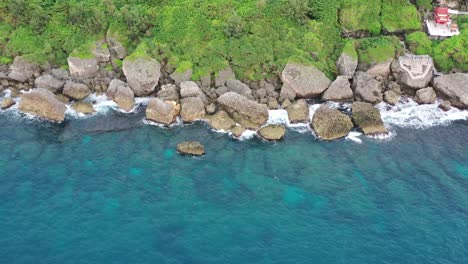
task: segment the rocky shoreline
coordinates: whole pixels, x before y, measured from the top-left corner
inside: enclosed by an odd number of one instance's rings
[[[444,101],[438,106],[446,112],[453,107],[468,109],[468,75],[463,73],[436,74],[433,59],[428,56],[405,55],[373,65],[363,65],[354,57],[343,52],[337,61],[338,77],[332,81],[316,67],[289,62],[279,76],[258,81],[239,81],[230,67],[192,82],[192,71],[176,72],[173,67],[148,56],[127,55],[127,51],[114,38],[96,43],[91,57],[82,58],[70,56],[68,60],[69,69],[58,69],[48,65],[38,65],[21,57],[16,57],[11,65],[0,66],[0,93],[8,89],[11,93],[1,101],[1,109],[7,109],[17,102],[19,111],[58,123],[64,121],[67,107],[86,115],[96,112],[91,101],[85,100],[92,94],[104,94],[124,112],[133,111],[137,97],[150,97],[146,110],[146,120],[170,127],[179,117],[185,124],[204,119],[213,129],[230,132],[233,136],[239,138],[245,130],[257,131],[258,135],[267,140],[281,140],[286,132],[284,124],[267,124],[269,110],[282,109],[287,111],[288,119],[291,124],[308,123],[317,136],[325,141],[346,137],[355,127],[367,135],[387,134],[379,109],[374,106],[384,101],[392,106],[409,97],[420,104],[432,104],[438,98]],[[327,106],[327,102],[347,103],[351,106],[349,112]],[[309,100],[323,103],[311,118],[309,114]],[[115,59],[123,59],[122,68],[115,64]]]

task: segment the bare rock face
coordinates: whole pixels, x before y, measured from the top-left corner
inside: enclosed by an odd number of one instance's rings
[[[147,57],[141,57],[136,59],[127,57],[123,62],[123,71],[126,78],[129,86],[134,92],[135,96],[144,96],[148,95],[154,91],[159,81],[161,74],[161,66],[159,62],[155,59]]]
[[[398,67],[394,71],[397,72],[398,79],[400,84],[408,88],[415,89],[419,89],[427,87],[429,83],[433,77],[434,64],[432,58],[426,55],[417,56],[413,55],[408,55],[399,57],[398,61],[394,67]]]
[[[89,96],[90,92],[89,88],[85,84],[72,82],[73,81],[68,81],[65,85],[65,86],[63,90],[63,95],[75,100],[82,100]]]
[[[215,78],[215,86],[218,87],[225,85],[228,80],[232,80],[236,79],[235,74],[230,67],[226,68],[226,69],[219,72],[218,73]]]
[[[434,79],[434,88],[437,93],[448,99],[453,106],[464,109],[468,109],[468,74],[460,73],[456,73],[454,74],[442,75]]]
[[[118,106],[125,111],[129,112],[129,111],[133,110],[135,102],[133,90],[130,89],[127,84],[117,79],[113,79],[115,80],[112,80],[108,88],[107,92],[107,96],[112,100],[117,103]]]
[[[181,100],[181,115],[183,122],[190,123],[199,120],[204,119],[206,114],[204,104],[201,98],[197,97],[188,97]]]
[[[175,81],[173,82],[177,85],[181,85],[180,84],[185,81],[190,81],[192,77],[193,72],[192,69],[189,69],[183,72],[175,72],[170,75],[170,78]]]
[[[421,89],[416,92],[415,101],[421,104],[430,104],[434,103],[437,97],[437,96],[433,88],[429,87],[427,88]]]
[[[399,102],[401,95],[401,94],[394,90],[389,90],[384,93],[384,101],[391,105],[395,105]]]
[[[307,123],[310,121],[309,118],[309,108],[308,104],[306,100],[300,99],[302,100],[299,100],[293,104],[287,107],[288,118],[290,123],[292,124],[299,123]]]
[[[183,142],[179,144],[178,143],[177,150],[178,152],[183,155],[202,156],[205,154],[205,149],[203,145],[199,142],[195,141],[190,141],[188,142]]]
[[[378,79],[387,79],[390,75],[391,71],[391,67],[393,60],[394,59],[392,59],[387,60],[387,61],[379,63],[376,64],[371,66],[367,71],[368,74]]]
[[[312,127],[317,135],[319,137],[324,140],[333,140],[341,138],[346,136],[350,132],[353,127],[353,124],[349,116],[340,112],[339,110],[333,109],[323,105],[316,110],[312,122]]]
[[[68,60],[68,64],[70,73],[72,77],[82,79],[87,79],[95,77],[98,73],[99,69],[98,64],[98,62],[96,58],[87,58],[69,57]]]
[[[227,80],[226,83],[226,87],[228,88],[228,92],[234,92],[244,96],[251,100],[253,99],[253,96],[252,91],[248,85],[238,80]]]
[[[180,93],[182,98],[193,97],[198,97],[206,104],[208,101],[205,94],[203,92],[197,84],[198,83],[196,83],[192,81],[185,81],[180,84]]]
[[[367,135],[383,134],[387,133],[387,131],[382,120],[381,116],[380,111],[371,104],[362,102],[355,102],[352,106],[352,119],[355,124]]]
[[[260,104],[249,99],[243,96],[233,92],[228,92],[219,97],[217,100],[220,107],[230,114],[234,121],[246,128],[253,129],[257,129],[263,125],[268,119],[268,109],[266,105]]]
[[[36,88],[43,88],[49,90],[54,93],[56,93],[62,89],[64,85],[64,82],[57,79],[53,76],[49,74],[36,78],[34,84]]]
[[[167,85],[163,85],[159,91],[158,90],[157,96],[163,100],[167,100],[179,102],[179,92],[176,86],[177,85],[171,84],[165,84]]]
[[[312,98],[320,96],[326,89],[330,86],[331,82],[320,70],[313,66],[308,66],[300,64],[288,63],[284,69],[281,76],[283,82],[289,85],[296,93],[296,97],[303,98]]]
[[[224,111],[219,111],[213,115],[208,117],[208,121],[211,127],[216,130],[228,131],[236,125],[235,121],[231,119],[231,117]]]
[[[337,68],[339,72],[339,75],[345,76],[349,79],[353,78],[353,76],[357,68],[358,64],[358,59],[344,53],[342,53],[338,59],[336,63]]]
[[[280,101],[283,102],[286,100],[293,101],[296,97],[296,93],[289,84],[285,83],[284,83],[281,89],[280,94]]]
[[[109,47],[109,49],[111,53],[112,56],[119,59],[124,59],[128,54],[127,50],[125,48],[117,39],[112,33],[110,29],[107,32],[106,37]]]
[[[11,98],[4,98],[1,103],[0,108],[0,109],[5,110],[13,106],[14,104],[15,106],[15,101]]]
[[[28,113],[48,120],[60,122],[64,120],[65,116],[66,107],[64,103],[60,102],[57,98],[51,91],[41,88],[37,88],[28,93],[22,94],[19,106],[19,110],[22,112]]]
[[[382,83],[378,81],[372,76],[365,72],[357,72],[354,78],[353,87],[356,101],[360,101],[369,102],[369,103],[376,104],[382,101]]]
[[[92,51],[93,55],[94,55],[98,62],[108,62],[111,60],[111,56],[110,51],[108,45],[105,41],[98,41]]]
[[[348,76],[338,76],[337,78],[323,94],[322,96],[322,100],[325,101],[337,101],[335,102],[352,101],[354,97],[354,95],[352,89],[351,90],[351,85],[348,79]]]
[[[286,133],[286,129],[284,125],[280,124],[273,124],[275,125],[270,125],[263,127],[259,129],[258,134],[263,138],[267,140],[274,141],[282,140]]]
[[[71,106],[73,110],[74,110],[77,112],[88,115],[94,113],[95,111],[92,104],[87,102],[79,101],[77,102],[76,102]]]
[[[23,83],[32,78],[34,74],[39,68],[37,64],[30,61],[20,56],[16,56],[12,64],[10,66],[9,71],[8,78],[15,81]]]
[[[159,98],[155,98],[150,100],[146,110],[146,119],[165,125],[169,125],[175,122],[180,110],[179,106],[174,101],[168,102],[164,101]]]

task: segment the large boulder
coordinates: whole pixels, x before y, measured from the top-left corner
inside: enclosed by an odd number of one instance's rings
[[[125,111],[129,112],[129,111],[133,110],[135,102],[133,89],[132,91],[125,82],[115,79],[113,80],[112,80],[108,88],[107,92],[107,96],[112,100],[117,103],[118,106]]]
[[[225,69],[217,73],[217,74],[215,77],[215,86],[218,87],[225,85],[228,80],[232,80],[236,79],[235,74],[230,67],[229,67]]]
[[[314,114],[312,121],[312,127],[319,138],[326,140],[332,140],[344,137],[350,132],[353,127],[353,124],[349,116],[340,112],[339,110],[330,108],[324,105],[323,105],[318,108]]]
[[[312,98],[320,96],[322,93],[324,91],[330,86],[331,82],[325,75],[325,74],[313,66],[308,66],[300,64],[288,63],[284,69],[281,76],[283,83],[289,84],[291,88],[295,91],[297,97],[304,98]]]
[[[299,123],[306,123],[310,122],[309,111],[309,107],[307,101],[303,99],[301,99],[286,108],[288,115],[289,122],[292,124]]]
[[[12,64],[10,65],[8,77],[10,79],[19,82],[25,82],[31,78],[32,78],[34,74],[39,68],[37,64],[32,62],[31,61],[20,56],[16,56]]]
[[[89,96],[90,92],[89,88],[85,84],[72,82],[73,81],[67,81],[65,85],[63,91],[63,95],[75,100],[82,100]]]
[[[400,93],[394,90],[389,90],[385,92],[383,96],[384,101],[391,105],[395,105],[399,102],[401,95]]]
[[[392,58],[380,63],[375,64],[368,68],[367,73],[372,76],[378,79],[387,79],[390,75],[391,71],[391,67],[393,60],[393,58]]]
[[[285,83],[284,83],[280,91],[280,98],[279,98],[281,102],[285,101],[286,100],[293,101],[296,97],[296,93],[289,84]]]
[[[201,156],[205,154],[205,150],[203,145],[199,142],[195,141],[191,141],[187,142],[183,142],[177,145],[177,151],[181,154],[186,155]]]
[[[155,98],[150,100],[146,110],[146,119],[162,124],[167,125],[174,123],[179,113],[179,107],[174,101],[170,101],[166,102],[159,98]]]
[[[82,79],[87,79],[95,77],[98,73],[99,70],[98,63],[97,59],[93,57],[89,58],[69,57],[68,60],[68,64],[70,73],[72,77]]]
[[[356,72],[353,83],[353,88],[356,101],[363,101],[371,103],[376,104],[382,101],[382,83],[378,81],[372,76],[365,72]]]
[[[448,99],[453,106],[464,109],[468,109],[468,74],[462,73],[456,73],[454,74],[442,75],[434,79],[434,88],[437,93]]]
[[[204,119],[206,114],[205,109],[204,103],[200,97],[188,97],[181,100],[181,115],[183,122],[189,123],[192,122],[199,120]]]
[[[91,103],[80,101],[73,103],[71,107],[71,108],[77,112],[80,113],[87,115],[91,114],[95,112],[93,105]]]
[[[162,99],[165,100],[175,101],[179,101],[179,92],[177,86],[173,84],[165,84],[167,85],[163,85],[159,91],[157,92],[157,96]]]
[[[197,84],[198,83],[196,83],[192,81],[185,81],[180,84],[180,93],[182,98],[193,97],[198,97],[206,104],[208,101],[205,94],[203,92]]]
[[[224,111],[219,111],[213,115],[208,117],[208,121],[211,127],[216,130],[228,131],[236,125],[235,121],[231,119],[231,117]]]
[[[285,136],[286,130],[285,126],[281,124],[275,124],[271,125],[268,125],[259,129],[258,134],[263,138],[267,140],[275,141],[280,140]]]
[[[190,81],[192,77],[193,72],[192,69],[188,69],[188,70],[182,72],[178,72],[176,71],[170,75],[170,78],[175,81],[173,82],[177,85],[181,85],[180,84],[185,81]]]
[[[433,77],[434,65],[433,61],[431,57],[426,55],[417,56],[413,55],[407,55],[399,57],[398,62],[394,64],[394,71],[398,78],[400,84],[408,88],[419,89],[427,87],[429,83]]]
[[[123,62],[123,71],[129,85],[129,86],[134,92],[135,96],[146,96],[153,92],[158,84],[161,73],[161,66],[159,62],[155,59],[148,57],[138,57],[140,58],[127,57]]]
[[[421,89],[417,91],[416,90],[415,101],[421,104],[430,104],[434,103],[437,97],[437,96],[433,88],[429,87],[427,88]]]
[[[244,96],[252,100],[253,98],[252,91],[248,85],[241,82],[242,81],[236,80],[227,80],[226,83],[226,87],[227,87],[229,92],[234,92]]]
[[[353,76],[355,72],[358,65],[358,59],[352,56],[345,53],[342,53],[338,59],[336,63],[337,68],[340,76],[341,75],[346,77],[349,79],[353,78]]]
[[[362,102],[354,102],[352,106],[352,119],[355,124],[367,135],[383,134],[387,133],[387,131],[382,120],[381,115],[379,110],[371,104]]]
[[[260,104],[249,99],[244,96],[238,94],[233,92],[228,92],[219,97],[217,101],[221,108],[225,110],[235,121],[243,126],[243,127],[251,129],[256,129],[262,126],[268,119],[268,109],[266,105]]]
[[[65,116],[66,107],[64,103],[60,102],[54,94],[50,91],[46,89],[41,88],[37,88],[28,93],[24,93],[21,97],[18,109],[23,112],[31,114],[48,120],[60,122],[64,120]]]
[[[53,76],[49,74],[45,75],[43,75],[35,79],[35,80],[34,84],[36,88],[44,88],[49,90],[54,93],[56,93],[62,89],[64,85],[64,82],[57,79]]]
[[[330,86],[322,95],[322,100],[325,101],[335,101],[339,102],[346,101],[352,101],[354,97],[353,90],[352,92],[350,81],[349,83],[348,76],[338,76],[337,78]]]

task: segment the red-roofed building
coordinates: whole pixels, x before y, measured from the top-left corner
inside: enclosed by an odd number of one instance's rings
[[[444,25],[449,23],[450,22],[449,11],[448,13],[448,8],[438,7],[436,7],[434,13],[435,17],[435,21],[437,24],[441,24]]]

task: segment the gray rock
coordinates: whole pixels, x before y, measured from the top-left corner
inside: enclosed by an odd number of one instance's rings
[[[288,115],[289,122],[293,124],[298,123],[307,123],[310,121],[309,112],[309,106],[306,100],[299,100],[298,101],[291,105],[286,108]]]
[[[401,95],[401,94],[393,90],[389,90],[384,93],[384,101],[391,105],[395,105],[399,102]]]
[[[372,76],[365,72],[357,72],[354,77],[353,86],[355,98],[358,101],[363,101],[371,103],[376,104],[382,101],[382,83],[378,81]]]
[[[434,64],[432,58],[426,55],[418,56],[412,55],[400,56],[396,65],[397,69],[399,82],[405,87],[415,89],[419,89],[427,87],[429,83],[433,77]]]
[[[219,97],[217,101],[220,107],[230,114],[234,121],[246,128],[252,129],[256,129],[262,126],[268,119],[268,110],[267,105],[259,104],[243,96],[233,92],[228,92]]]
[[[338,59],[336,63],[337,68],[339,73],[339,75],[345,76],[349,79],[353,78],[353,76],[355,72],[358,65],[358,59],[344,53],[342,53]]]
[[[421,89],[417,91],[416,92],[415,101],[421,104],[430,104],[434,103],[437,97],[437,96],[433,88],[429,87],[427,88]]]
[[[124,59],[128,54],[127,50],[125,48],[117,39],[112,33],[109,28],[109,30],[107,32],[106,37],[109,47],[109,49],[111,53],[112,56],[119,59]]]
[[[66,107],[64,103],[60,102],[57,98],[51,91],[41,88],[37,88],[28,93],[22,94],[18,109],[22,112],[28,113],[48,120],[61,122],[65,119],[65,115]]]
[[[325,101],[334,101],[338,102],[347,101],[352,101],[354,97],[350,82],[349,81],[347,76],[338,76],[337,78],[323,94],[322,96],[322,100]]]
[[[259,99],[265,98],[267,94],[267,90],[264,88],[259,88],[261,89],[255,90],[255,92],[256,98]]]
[[[204,93],[196,83],[192,81],[185,81],[180,84],[180,93],[182,98],[194,97],[198,97],[202,100],[205,105],[208,104],[208,100],[205,94]]]
[[[117,79],[113,79],[115,80],[112,80],[107,90],[107,96],[112,100],[117,103],[118,106],[125,111],[129,112],[129,111],[133,110],[135,102],[133,90],[129,88],[127,84]]]
[[[452,105],[459,108],[466,109],[468,108],[468,74],[459,73],[452,74],[442,75],[434,79],[434,88],[437,93],[441,95],[445,98],[449,100]]]
[[[97,76],[99,70],[97,58],[85,58],[69,57],[68,60],[68,64],[70,73],[72,77],[80,79],[88,79]]]
[[[64,85],[64,82],[57,79],[51,75],[47,74],[36,78],[34,84],[36,88],[44,88],[51,91],[51,92],[56,93],[62,89]]]
[[[267,100],[267,105],[268,109],[273,109],[271,110],[277,109],[279,108],[279,104],[277,100],[274,98],[269,97]]]
[[[272,125],[268,125],[259,129],[258,134],[263,138],[267,140],[274,141],[282,140],[286,133],[286,129],[284,125],[280,124],[274,124]]]
[[[199,120],[204,119],[205,115],[206,115],[204,103],[200,97],[186,97],[188,98],[183,98],[181,101],[181,115],[183,122],[190,123]]]
[[[449,111],[451,109],[451,105],[450,101],[446,100],[445,100],[443,101],[442,101],[438,107],[439,108],[443,110],[444,111]]]
[[[70,78],[70,74],[68,70],[62,69],[52,69],[51,73],[53,77],[54,77],[59,80],[68,80]]]
[[[33,77],[35,72],[38,71],[39,68],[37,64],[30,61],[20,56],[16,56],[12,64],[10,65],[8,77],[10,79],[21,83],[25,82]]]
[[[286,100],[293,101],[296,97],[296,93],[289,84],[285,83],[284,83],[281,89],[280,94],[280,101],[282,102]]]
[[[215,86],[218,87],[225,85],[227,80],[232,80],[236,79],[235,74],[230,67],[226,68],[226,69],[219,72],[218,73],[215,78]]]
[[[157,92],[157,96],[163,100],[170,100],[178,102],[179,100],[179,92],[177,87],[173,84],[165,84],[167,85],[163,85],[159,91]]]
[[[146,119],[165,125],[169,125],[175,122],[176,118],[179,113],[177,105],[174,101],[170,102],[166,102],[158,98],[154,98],[149,101],[146,111]]]
[[[212,103],[210,104],[205,107],[207,115],[208,114],[210,114],[210,115],[215,113],[216,111],[216,107],[214,103]]]
[[[225,86],[221,86],[216,89],[216,93],[219,97],[220,96],[228,92],[228,88]]]
[[[126,78],[129,86],[134,92],[135,96],[144,96],[148,95],[154,91],[159,81],[161,74],[161,66],[157,60],[149,57],[131,58],[129,60],[128,56],[123,62],[123,71]]]
[[[203,145],[199,142],[195,141],[191,141],[189,142],[184,142],[177,145],[177,150],[180,154],[185,155],[199,156],[203,156],[205,153],[205,149]]]
[[[303,98],[312,98],[320,96],[322,93],[324,91],[330,86],[331,82],[320,70],[313,66],[308,66],[300,64],[288,63],[284,69],[281,76],[283,82],[289,85],[296,93],[296,97]]]
[[[205,87],[207,88],[211,87],[211,76],[209,75],[204,75],[206,76],[201,76],[200,79],[201,87]]]
[[[371,104],[362,102],[354,102],[352,106],[352,120],[366,135],[385,134],[387,133],[387,131],[382,120],[381,115],[378,109]]]
[[[333,140],[341,138],[346,136],[350,132],[353,127],[353,124],[349,116],[345,115],[338,110],[330,108],[322,104],[316,111],[313,117],[312,122],[312,127],[318,137],[324,140]]]
[[[77,100],[82,100],[89,96],[91,92],[90,92],[89,88],[85,84],[77,83],[71,81],[67,81],[65,85],[62,94],[72,99]]]
[[[170,78],[173,80],[176,85],[180,85],[182,82],[189,81],[191,80],[193,72],[192,69],[189,69],[183,72],[175,72],[170,75]]]
[[[227,80],[226,83],[226,87],[227,87],[229,92],[234,92],[244,96],[252,100],[253,98],[252,91],[249,86],[245,84],[238,80]]]
[[[384,62],[375,64],[371,66],[367,71],[368,74],[378,79],[386,79],[390,76],[391,70],[391,65],[393,61],[393,59],[390,59]]]
[[[108,44],[104,41],[100,41],[96,43],[96,45],[92,51],[93,54],[98,62],[109,62],[111,58],[110,49],[109,51]]]

